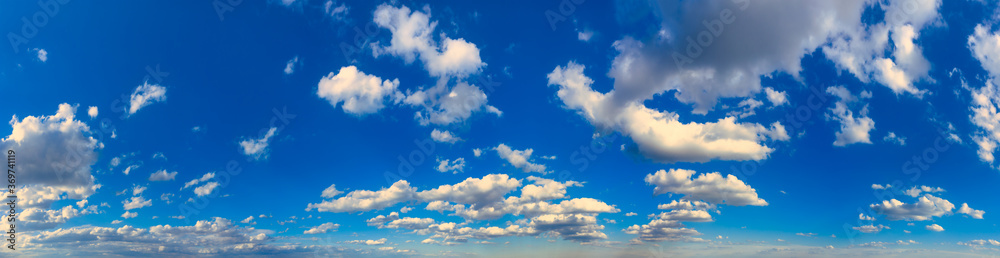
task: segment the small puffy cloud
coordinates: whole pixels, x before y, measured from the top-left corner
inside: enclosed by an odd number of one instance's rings
[[[42,62],[46,62],[47,60],[47,51],[44,49],[36,48],[35,51],[37,55],[37,59]]]
[[[965,214],[975,219],[983,219],[983,215],[985,214],[985,211],[981,210],[976,210],[969,207],[967,203],[963,203],[959,209],[958,209],[957,213],[961,214]]]
[[[210,194],[219,186],[219,182],[209,182],[201,186],[195,188],[193,191],[196,195],[200,197],[203,196]]]
[[[136,185],[134,185],[132,189],[132,195],[139,195],[147,189],[147,187]]]
[[[128,200],[124,201],[123,202],[123,206],[124,210],[129,211],[127,210],[137,209],[145,207],[151,206],[151,200],[146,200],[144,197],[140,196],[135,196]]]
[[[882,225],[861,225],[863,226],[853,227],[854,230],[864,233],[877,233],[881,231],[883,229],[889,229],[889,227]]]
[[[590,40],[595,32],[588,30],[581,30],[577,32],[578,38],[578,40],[586,42]]]
[[[883,141],[900,145],[905,145],[906,139],[906,137],[897,136],[894,132],[889,132],[883,139]]]
[[[767,202],[759,197],[754,189],[732,175],[724,177],[719,172],[704,173],[692,178],[696,171],[681,169],[671,169],[670,171],[660,170],[645,177],[645,182],[655,186],[654,195],[669,193],[682,194],[684,200],[697,201],[703,201],[712,204],[722,204],[734,206],[743,206],[747,205],[760,206],[768,206]]]
[[[266,159],[268,154],[268,149],[267,149],[272,138],[276,135],[277,131],[277,127],[271,127],[266,134],[262,135],[261,138],[252,138],[243,140],[239,142],[241,149],[242,154],[246,155],[256,160],[258,160],[262,158]]]
[[[215,173],[214,172],[210,172],[205,174],[201,177],[196,179],[194,179],[185,183],[181,190],[191,187],[198,184],[202,182],[205,182],[215,177]]]
[[[315,227],[313,227],[303,232],[305,234],[323,234],[329,232],[336,231],[340,226],[339,224],[335,224],[331,222],[327,222]]]
[[[784,105],[788,103],[787,96],[786,92],[774,90],[773,88],[768,87],[764,88],[766,94],[766,98],[771,102],[772,106],[779,106]]]
[[[299,58],[300,57],[296,56],[295,57],[288,61],[284,70],[284,73],[287,75],[294,73],[296,64],[299,62]]]
[[[254,222],[254,216],[250,216],[245,219],[239,222],[245,224],[249,224],[254,225],[258,223]]]
[[[169,181],[174,180],[178,172],[174,171],[175,172],[168,172],[165,170],[160,170],[156,172],[151,174],[150,175],[148,179],[150,181]]]
[[[944,231],[944,228],[941,226],[937,224],[933,224],[925,226],[926,229],[930,231],[939,232]]]
[[[923,193],[936,193],[945,192],[944,188],[938,187],[932,187],[926,186],[920,185],[922,186],[914,186],[907,190],[903,191],[903,194],[915,198],[919,196]]]
[[[463,140],[462,139],[452,134],[451,132],[447,131],[441,131],[437,129],[434,129],[431,133],[431,137],[434,141],[446,143],[454,143],[458,141]]]
[[[133,212],[126,211],[126,212],[121,215],[121,217],[126,219],[133,218],[137,216],[137,213]]]
[[[321,197],[326,198],[332,198],[344,192],[341,191],[336,189],[336,188],[335,184],[331,184],[328,188],[324,189],[321,195]]]
[[[501,143],[496,147],[493,148],[501,158],[505,160],[516,168],[520,169],[524,172],[535,172],[543,174],[549,173],[545,165],[533,163],[531,163],[531,156],[534,150],[530,148],[525,150],[515,150],[506,145]]]
[[[927,194],[923,195],[925,196],[920,197],[916,203],[904,203],[895,199],[883,201],[882,203],[869,205],[873,210],[881,215],[885,215],[888,220],[893,220],[920,221],[929,220],[933,217],[938,217],[950,214],[955,207],[952,203],[947,200]]]
[[[317,95],[326,100],[334,107],[341,103],[345,113],[360,116],[376,113],[384,107],[386,101],[391,100],[397,104],[403,97],[402,93],[398,91],[399,79],[383,80],[376,76],[363,73],[354,66],[347,66],[342,68],[336,73],[332,72],[321,79],[318,85]]]
[[[167,89],[163,86],[145,83],[145,84],[138,86],[131,95],[128,110],[129,115],[135,114],[139,110],[154,103],[166,101],[166,97]]]
[[[473,153],[475,157],[480,157],[482,153],[482,149],[478,148],[474,148],[476,149],[473,149]]]
[[[380,238],[382,239],[374,240],[354,240],[346,241],[345,243],[353,244],[374,245],[382,245],[386,243],[388,239],[384,238]]]
[[[88,115],[92,118],[94,118],[98,116],[98,108],[95,106],[90,106],[88,109]]]
[[[343,3],[335,7],[335,3],[333,0],[329,0],[324,3],[324,12],[332,17],[336,20],[344,20],[350,9]]]
[[[465,166],[465,162],[464,158],[458,158],[454,160],[442,159],[437,159],[438,165],[435,169],[440,172],[445,173],[450,172],[454,174],[458,173],[463,172],[464,166]]]

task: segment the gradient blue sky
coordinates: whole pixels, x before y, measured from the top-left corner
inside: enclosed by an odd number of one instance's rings
[[[219,256],[626,256],[1000,256],[1000,229],[993,214],[1000,209],[998,164],[992,159],[1000,140],[1000,92],[994,82],[1000,75],[1000,16],[996,1],[872,0],[812,2],[756,1],[635,1],[393,2],[300,0],[171,2],[119,1],[112,2],[5,2],[0,10],[0,28],[8,40],[0,49],[0,115],[11,116],[10,127],[0,127],[3,148],[16,150],[20,176],[17,250],[4,249],[4,254],[26,255]]]

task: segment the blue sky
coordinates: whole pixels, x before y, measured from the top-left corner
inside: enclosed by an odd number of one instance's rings
[[[1000,206],[991,189],[1000,184],[1000,165],[993,160],[1000,142],[1000,92],[994,82],[1000,75],[1000,12],[995,1],[871,0],[817,2],[711,1],[391,2],[313,0],[98,3],[56,0],[9,3],[0,9],[0,27],[8,42],[0,48],[0,88],[5,101],[0,114],[12,117],[8,127],[0,127],[3,149],[16,151],[18,202],[16,226],[18,244],[4,253],[28,256],[76,255],[157,256],[611,256],[634,257],[713,256],[1000,256],[1000,228],[992,215]]]

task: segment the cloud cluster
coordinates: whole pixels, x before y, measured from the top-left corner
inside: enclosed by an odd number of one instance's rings
[[[871,98],[872,94],[867,91],[863,91],[857,96],[852,95],[849,90],[842,86],[835,86],[827,88],[826,92],[838,98],[838,100],[830,110],[827,119],[837,121],[840,125],[839,130],[835,133],[836,139],[833,144],[836,146],[844,146],[857,143],[865,143],[870,144],[870,131],[874,129],[874,121],[868,115],[868,107],[865,103],[856,114],[850,110],[854,109],[857,110],[856,106],[860,105],[863,99]]]
[[[881,215],[885,215],[888,220],[924,221],[930,220],[934,217],[940,217],[952,214],[956,206],[949,201],[945,199],[928,194],[924,194],[923,196],[919,197],[915,203],[905,203],[895,199],[886,200],[881,203],[871,204],[871,209]],[[970,208],[967,203],[963,203],[958,213],[967,215],[976,219],[982,219],[986,211],[977,210]]]
[[[738,123],[735,117],[726,117],[714,122],[701,123],[693,122],[681,122],[679,114],[651,109],[636,101],[620,105],[615,102],[617,89],[607,93],[596,92],[590,85],[595,81],[583,74],[584,66],[571,62],[564,66],[557,66],[548,76],[548,84],[559,86],[557,94],[567,109],[575,111],[593,125],[602,130],[614,130],[629,136],[638,146],[638,150],[647,157],[655,161],[667,163],[680,162],[706,162],[712,160],[763,160],[774,150],[761,143],[767,139],[784,141],[790,138],[782,125],[776,121],[768,128],[756,123]]]
[[[411,11],[407,6],[397,7],[386,4],[381,4],[374,13],[374,21],[378,26],[389,30],[392,35],[389,45],[374,47],[374,53],[376,57],[383,54],[387,54],[403,58],[408,63],[413,63],[418,57],[430,75],[438,77],[452,76],[463,77],[480,70],[486,64],[481,60],[477,46],[462,39],[453,39],[442,35],[440,43],[435,39],[434,31],[437,25],[436,21],[431,21],[429,8],[425,8],[424,12],[417,10]]]
[[[692,178],[696,171],[681,169],[671,169],[670,171],[660,170],[645,177],[645,182],[654,186],[653,195],[670,194],[678,194],[683,196],[666,204],[661,204],[657,208],[663,210],[670,210],[657,215],[647,224],[630,226],[623,230],[626,234],[637,235],[633,241],[644,242],[676,241],[693,242],[707,242],[707,240],[696,237],[702,234],[694,229],[686,227],[682,222],[709,222],[714,221],[709,211],[713,210],[718,214],[718,205],[743,206],[765,206],[769,204],[758,196],[755,190],[731,174],[724,178],[719,172],[705,173]]]
[[[396,212],[371,218],[367,221],[368,225],[382,228],[407,229],[423,235],[431,235],[424,243],[447,244],[463,242],[470,238],[487,239],[505,236],[534,236],[545,232],[572,241],[585,242],[608,238],[601,231],[604,227],[598,224],[596,216],[600,213],[616,213],[620,210],[599,200],[588,198],[566,199],[556,203],[551,201],[566,198],[566,187],[583,186],[579,182],[571,181],[562,182],[532,176],[526,179],[532,183],[524,185],[521,181],[504,174],[491,174],[480,178],[469,178],[456,184],[446,185],[423,191],[410,187],[408,182],[401,180],[389,188],[376,191],[360,190],[352,191],[343,197],[316,204],[309,204],[307,210],[316,209],[320,211],[349,212],[383,209],[402,202],[425,202],[427,210],[447,212],[470,221],[495,220],[507,215],[524,216],[520,223],[506,227],[484,227],[476,228],[452,222],[440,222],[429,218],[401,217]],[[510,196],[516,190],[520,190],[520,195]]]
[[[487,96],[480,88],[463,80],[471,74],[479,72],[487,64],[481,61],[479,50],[475,44],[459,39],[449,38],[443,34],[434,34],[438,22],[431,20],[429,7],[419,10],[413,10],[405,6],[398,7],[382,3],[374,12],[373,22],[380,28],[389,30],[392,36],[387,46],[379,42],[372,43],[373,54],[376,58],[385,55],[400,57],[408,64],[419,59],[430,76],[438,78],[438,83],[432,86],[403,91],[399,89],[400,83],[398,79],[386,80],[360,72],[354,65],[341,68],[339,73],[331,73],[320,81],[317,94],[335,106],[343,101],[345,112],[357,115],[362,115],[374,113],[383,108],[390,101],[395,105],[403,104],[421,109],[414,116],[421,125],[447,125],[464,121],[475,112],[483,111],[499,115],[503,114],[500,110],[487,104]],[[440,35],[440,43],[435,37]]]
[[[994,164],[994,154],[1000,143],[1000,104],[1000,92],[996,84],[1000,76],[1000,36],[995,32],[990,32],[987,25],[978,25],[968,39],[968,47],[984,69],[988,72],[989,77],[981,88],[971,90],[970,121],[979,128],[973,136],[973,140],[979,148],[978,153],[981,160],[990,164]]]
[[[694,201],[703,201],[712,204],[723,204],[733,206],[767,206],[768,202],[758,197],[756,190],[732,175],[723,176],[718,172],[704,173],[692,178],[696,171],[681,169],[671,169],[670,171],[660,170],[645,177],[645,182],[655,186],[654,195],[669,193],[685,195],[680,199]]]
[[[144,256],[200,256],[204,255],[239,256],[268,254],[277,255],[286,255],[314,251],[316,247],[289,245],[278,245],[273,243],[272,231],[234,225],[230,220],[217,217],[211,220],[198,221],[194,226],[183,226],[158,225],[147,228],[138,228],[127,225],[117,228],[90,226],[83,226],[42,232],[24,236],[22,251],[44,256],[54,255],[58,252],[64,254],[65,250],[71,250],[72,255],[94,256],[111,254],[125,256],[139,255]],[[77,248],[82,245],[94,248]]]

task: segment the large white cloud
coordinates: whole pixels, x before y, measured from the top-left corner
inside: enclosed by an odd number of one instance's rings
[[[651,109],[638,102],[632,102],[619,106],[614,103],[613,99],[617,93],[617,89],[607,93],[596,92],[591,86],[593,80],[583,74],[584,66],[571,62],[564,67],[559,65],[548,76],[548,84],[560,86],[557,94],[567,109],[574,110],[598,128],[616,130],[632,138],[638,146],[638,150],[652,160],[668,163],[677,162],[706,162],[712,160],[763,160],[774,150],[762,144],[765,139],[780,140],[788,140],[789,136],[782,125],[776,122],[771,125],[770,129],[755,123],[738,123],[734,117],[723,118],[715,122],[700,123],[694,122],[681,123],[679,114]]]
[[[608,74],[614,81],[614,106],[622,107],[638,101],[649,99],[658,94],[669,93],[680,102],[694,104],[694,113],[705,113],[713,109],[720,98],[740,98],[751,97],[761,91],[760,77],[781,71],[796,76],[802,70],[800,60],[841,32],[853,30],[860,26],[861,16],[867,0],[832,1],[826,2],[732,1],[694,1],[665,0],[653,2],[654,14],[661,21],[659,35],[641,42],[629,37],[617,41],[612,45],[619,51]]]
[[[49,208],[52,202],[65,199],[86,199],[102,186],[97,184],[91,172],[91,167],[97,160],[97,151],[104,146],[91,136],[90,128],[84,123],[75,119],[77,106],[64,103],[59,105],[57,112],[50,116],[27,116],[20,120],[16,115],[9,121],[12,128],[11,134],[0,141],[2,150],[15,150],[17,176],[19,204],[26,208],[31,207]]]
[[[392,101],[396,103],[400,102],[403,94],[397,91],[400,83],[398,79],[388,80],[383,80],[377,76],[366,74],[360,71],[354,66],[341,67],[337,73],[332,72],[321,79],[318,85],[317,95],[322,98],[328,100],[335,108],[339,103],[343,103],[342,107],[346,113],[357,115],[365,115],[375,113],[382,109],[387,101]]]
[[[660,170],[645,177],[645,182],[656,186],[654,190],[654,196],[668,193],[683,194],[682,199],[693,201],[703,201],[712,204],[723,204],[733,206],[743,206],[747,205],[760,206],[767,206],[768,202],[758,197],[756,190],[732,175],[723,176],[718,172],[700,174],[694,178],[695,171],[682,169],[671,169],[670,171]]]
[[[422,12],[418,10],[411,11],[407,6],[397,7],[382,3],[374,13],[374,21],[378,26],[388,29],[392,35],[389,46],[374,47],[374,53],[376,57],[382,54],[389,54],[401,57],[408,63],[412,63],[418,57],[431,76],[454,76],[463,77],[475,72],[485,65],[480,58],[479,51],[475,44],[470,43],[461,38],[453,39],[442,35],[440,45],[435,38],[434,31],[438,23],[430,20],[430,10],[426,9]]]

